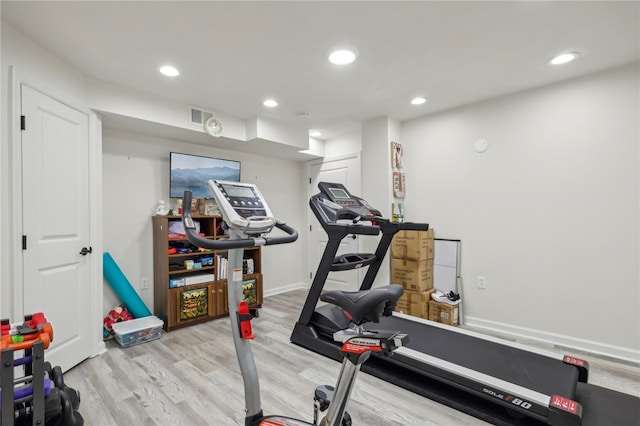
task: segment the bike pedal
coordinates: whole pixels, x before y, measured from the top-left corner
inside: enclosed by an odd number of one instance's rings
[[[327,385],[322,385],[315,388],[314,400],[317,404],[319,410],[324,411],[328,408],[331,401],[334,395],[334,387]]]

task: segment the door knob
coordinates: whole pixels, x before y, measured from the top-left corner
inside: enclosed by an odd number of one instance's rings
[[[88,254],[92,253],[92,247],[86,248],[88,247],[83,247],[79,253],[80,254],[84,256],[86,256]]]

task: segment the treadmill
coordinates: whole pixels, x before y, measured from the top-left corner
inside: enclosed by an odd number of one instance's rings
[[[512,342],[394,312],[393,316],[381,318],[380,329],[399,330],[409,335],[409,343],[389,357],[372,357],[362,370],[385,380],[494,424],[539,424],[562,425],[600,424],[626,424],[611,423],[612,417],[630,420],[639,410],[638,398],[594,386],[585,391],[580,387],[588,381],[588,362],[571,356],[565,356]],[[320,192],[309,199],[310,207],[328,235],[328,241],[299,319],[292,332],[290,342],[340,361],[340,347],[333,341],[333,333],[348,327],[350,322],[341,309],[331,304],[316,306],[329,272],[368,267],[359,290],[371,288],[394,235],[401,230],[428,230],[428,224],[391,222],[365,200],[350,194],[346,187],[338,183],[319,182]],[[380,235],[375,253],[350,253],[336,256],[341,240],[352,235]],[[593,422],[583,422],[583,402],[600,399],[619,402],[602,408],[588,410]]]

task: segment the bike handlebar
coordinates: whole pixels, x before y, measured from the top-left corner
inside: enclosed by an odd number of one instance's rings
[[[196,233],[195,225],[191,216],[192,191],[185,190],[183,196],[183,208],[182,219],[186,236],[189,242],[195,246],[215,250],[225,250],[254,247],[258,246],[282,244],[293,242],[297,240],[298,234],[296,230],[282,222],[275,220],[275,227],[285,232],[287,235],[283,236],[269,237],[260,237],[241,239],[209,239],[201,237]]]

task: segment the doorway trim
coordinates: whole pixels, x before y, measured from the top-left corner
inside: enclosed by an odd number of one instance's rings
[[[310,197],[319,192],[310,186],[313,177],[311,174],[312,168],[317,165],[321,166],[326,163],[344,160],[354,159],[358,161],[359,166],[360,179],[362,183],[362,159],[360,151],[350,154],[346,154],[310,160],[306,162],[305,191],[306,197],[304,221],[305,225],[305,233],[309,234],[313,214],[308,207],[308,201]],[[305,272],[306,289],[310,288],[313,279],[310,275],[307,279],[307,271],[315,271],[316,265],[310,265],[309,263],[313,257],[311,254],[315,243],[309,235],[306,245],[306,252],[307,266]],[[358,270],[358,280],[361,281],[362,270]],[[361,244],[358,240],[358,246]]]
[[[79,102],[64,95],[45,83],[11,65],[10,69],[11,81],[9,97],[10,109],[9,132],[11,152],[11,183],[9,187],[11,192],[12,208],[10,209],[12,216],[9,221],[12,231],[11,242],[12,269],[9,273],[13,300],[11,316],[15,322],[24,316],[24,297],[23,257],[18,249],[22,247],[23,215],[22,203],[23,183],[22,179],[21,128],[21,86],[28,86],[69,107],[87,114],[89,122],[89,223],[90,241],[96,255],[89,258],[90,270],[89,299],[92,315],[88,320],[92,325],[89,337],[91,358],[106,351],[101,329],[103,308],[102,263],[102,169],[101,165],[102,141],[102,125],[100,117],[94,112]]]

